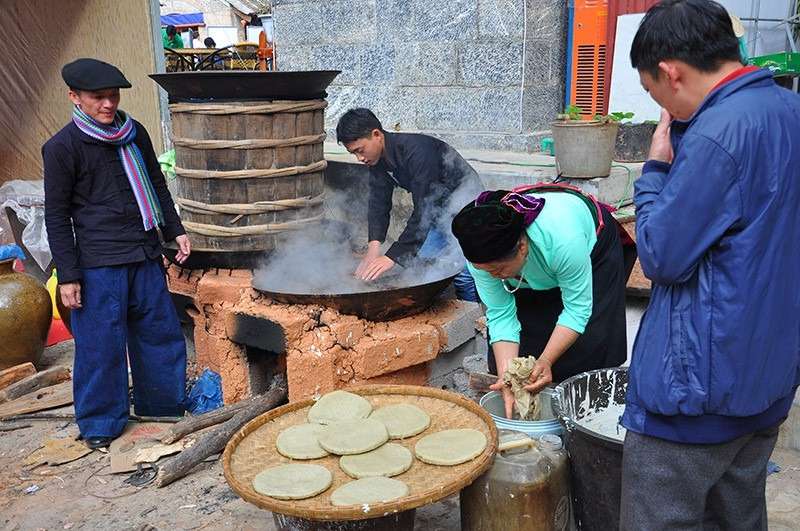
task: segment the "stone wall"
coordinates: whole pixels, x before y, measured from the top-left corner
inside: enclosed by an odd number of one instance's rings
[[[343,71],[329,90],[330,107],[326,115],[327,127],[331,133],[340,115],[353,106],[371,107],[389,130],[422,131],[442,137],[458,148],[532,151],[551,121],[563,105],[566,37],[566,2],[560,0],[274,0],[274,20],[279,69],[284,70],[337,69]]]

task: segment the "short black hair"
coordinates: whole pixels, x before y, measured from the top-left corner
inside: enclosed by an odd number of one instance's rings
[[[172,36],[177,34],[177,28],[173,25],[167,25],[166,28],[166,33],[168,36]]]
[[[206,37],[203,42],[204,42],[204,46],[208,48],[215,48],[216,44],[212,37]]]
[[[366,108],[353,108],[344,113],[339,120],[336,129],[337,140],[339,143],[346,144],[362,138],[369,138],[373,130],[377,129],[383,132],[384,131],[381,123],[372,111]]]
[[[703,72],[714,72],[726,61],[741,61],[738,39],[734,33],[730,16],[724,7],[712,0],[663,0],[648,10],[639,27],[633,41],[630,56],[632,66],[657,78],[659,74],[658,64],[662,61],[672,59],[681,61]]]

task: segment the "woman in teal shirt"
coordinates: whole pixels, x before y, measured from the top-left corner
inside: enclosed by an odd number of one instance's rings
[[[523,190],[485,192],[459,212],[451,226],[468,262],[481,300],[486,306],[490,342],[494,355],[489,357],[490,371],[502,376],[510,360],[518,355],[537,357],[528,390],[537,392],[550,383],[588,370],[621,365],[626,359],[625,285],[635,258],[635,246],[628,240],[624,251],[621,235],[627,236],[607,209],[591,197],[569,187],[551,185],[544,187],[528,187]],[[509,389],[499,379],[496,388],[504,391],[508,416],[514,399]]]

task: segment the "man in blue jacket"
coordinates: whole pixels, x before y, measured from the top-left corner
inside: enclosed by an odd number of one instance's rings
[[[766,529],[765,483],[767,462],[775,444],[780,423],[787,417],[800,377],[800,97],[776,85],[768,71],[741,65],[736,37],[726,10],[711,0],[665,0],[648,11],[632,44],[631,59],[645,89],[664,109],[651,146],[650,157],[635,188],[638,251],[645,275],[653,281],[652,297],[637,337],[630,369],[626,409],[621,422],[628,430],[624,448],[621,514],[621,529]]]

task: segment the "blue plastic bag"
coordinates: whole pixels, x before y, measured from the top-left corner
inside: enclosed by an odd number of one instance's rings
[[[14,258],[25,261],[26,257],[22,249],[16,244],[8,244],[0,246],[0,261],[3,261]]]
[[[198,415],[221,407],[223,403],[223,395],[221,385],[221,379],[220,375],[210,369],[206,368],[194,384],[189,392],[186,401],[186,410],[194,415]]]

